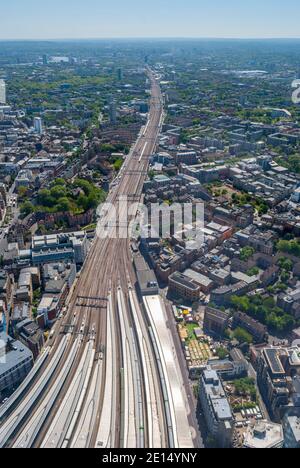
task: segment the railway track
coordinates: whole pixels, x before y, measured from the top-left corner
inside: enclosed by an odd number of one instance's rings
[[[162,447],[168,444],[167,440],[163,405],[156,362],[147,327],[143,320],[137,299],[131,286],[135,281],[128,237],[128,223],[117,226],[118,236],[102,236],[105,230],[112,234],[116,228],[111,223],[112,213],[108,211],[103,214],[97,237],[94,242],[73,292],[65,315],[56,329],[48,354],[36,372],[38,377],[29,377],[20,392],[8,404],[0,430],[0,446],[63,448]],[[148,71],[151,82],[152,96],[148,122],[124,163],[123,168],[106,201],[116,205],[120,197],[135,194],[135,201],[139,200],[148,168],[149,157],[154,151],[162,120],[162,100],[159,86],[152,73]],[[128,222],[135,218],[137,206]],[[24,400],[18,404],[20,394]]]

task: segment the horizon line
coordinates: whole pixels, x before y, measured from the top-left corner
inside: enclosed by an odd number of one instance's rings
[[[284,41],[289,40],[300,40],[300,36],[288,37],[289,36],[279,37],[274,36],[266,37],[253,37],[241,36],[237,37],[225,36],[220,37],[212,36],[152,36],[114,36],[110,37],[108,36],[106,37],[68,37],[38,38],[0,38],[0,42],[48,42],[55,41],[53,42],[66,41],[87,41],[124,40],[207,40],[226,41],[230,40],[235,41],[253,41],[257,40],[264,41],[280,40]]]

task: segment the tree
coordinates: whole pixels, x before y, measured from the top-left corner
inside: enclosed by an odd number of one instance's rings
[[[68,198],[66,197],[62,197],[64,198],[60,198],[58,201],[56,208],[58,212],[69,212],[71,209],[70,202]]]
[[[51,195],[51,194],[50,190],[47,189],[43,189],[38,192],[38,203],[42,206],[51,208],[55,205],[56,201]]]
[[[234,296],[231,298],[231,302],[234,308],[243,312],[248,313],[250,310],[250,299],[246,296],[238,297],[240,296]]]
[[[232,307],[236,310],[243,311],[243,312],[264,324],[273,332],[277,332],[288,331],[295,326],[296,323],[294,318],[290,315],[285,313],[284,310],[277,306],[274,295],[278,290],[283,291],[287,289],[286,285],[282,283],[278,283],[271,292],[269,297],[265,298],[258,294],[250,297],[246,296],[238,297],[234,295],[231,299]]]
[[[296,173],[300,173],[300,155],[298,154],[296,155],[294,155],[288,158],[288,162],[290,170]]]
[[[280,268],[288,272],[291,272],[293,269],[293,263],[290,259],[283,257],[282,257],[278,260],[278,264]]]
[[[34,207],[32,203],[28,201],[26,201],[20,206],[20,210],[21,212],[24,216],[28,216],[30,214],[34,212]]]
[[[247,271],[247,275],[251,277],[256,276],[259,274],[259,269],[256,267],[253,268]]]
[[[221,347],[216,350],[216,353],[220,360],[223,360],[227,358],[229,354],[226,348]]]
[[[193,123],[192,121],[193,126],[197,126],[201,124],[201,119],[197,118],[193,119]]]
[[[293,255],[297,257],[300,257],[300,244],[296,239],[294,240],[288,241],[284,240],[280,240],[277,244],[277,250],[281,252],[287,253]]]
[[[255,384],[255,380],[252,378],[243,378],[245,379],[240,379],[235,381],[234,383],[235,389],[237,394],[241,396],[250,396],[252,401],[255,402],[257,401],[257,392]]]
[[[52,185],[53,186],[64,186],[66,185],[66,181],[62,178],[59,178],[55,179]]]
[[[247,247],[242,248],[240,252],[240,260],[246,262],[254,255],[255,251],[255,249],[251,247],[247,246]]]
[[[123,159],[122,158],[118,158],[113,164],[114,168],[116,172],[119,172],[122,167],[123,163]]]
[[[82,179],[76,179],[73,184],[74,188],[81,188],[88,197],[94,189],[94,188],[92,184],[86,180]]]
[[[263,305],[267,308],[271,309],[275,308],[276,304],[274,297],[270,297],[272,296],[269,297],[265,299],[264,298]]]
[[[179,139],[181,144],[186,144],[189,140],[189,135],[187,131],[188,130],[181,129]]]
[[[259,202],[257,205],[257,209],[259,214],[261,215],[269,213],[268,212],[268,206],[263,202]]]
[[[238,327],[234,332],[234,337],[238,342],[242,344],[245,343],[250,344],[253,342],[253,338],[252,337],[247,331],[242,328]]]
[[[284,283],[288,282],[290,278],[290,273],[287,271],[283,271],[280,277],[281,282]]]
[[[20,199],[24,199],[26,196],[28,191],[27,187],[22,186],[18,188],[18,195]]]
[[[62,198],[66,197],[67,193],[67,191],[65,187],[60,185],[56,185],[58,186],[53,186],[50,191],[51,197],[52,197],[56,200],[58,200]]]

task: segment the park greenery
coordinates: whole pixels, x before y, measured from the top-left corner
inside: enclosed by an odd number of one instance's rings
[[[25,200],[20,208],[22,213],[25,215],[35,212],[57,213],[62,212],[69,212],[75,215],[84,213],[91,209],[95,209],[99,204],[105,200],[105,192],[86,180],[82,179],[75,179],[74,182],[67,182],[63,179],[55,179],[48,189],[42,189],[38,192],[36,200]]]
[[[244,262],[246,262],[254,255],[255,251],[255,249],[251,247],[247,246],[243,248],[242,248],[240,252],[240,260]]]
[[[274,297],[270,296],[266,297],[257,294],[250,297],[248,296],[241,296],[243,297],[233,296],[231,299],[232,306],[234,310],[242,311],[248,315],[266,325],[271,332],[288,332],[294,328],[296,323],[295,319],[290,315],[286,313],[276,305],[276,301]]]
[[[233,404],[233,411],[235,412],[239,412],[243,410],[246,411],[246,410],[255,409],[258,403],[254,402],[243,401],[243,403],[235,404]]]
[[[261,215],[266,214],[268,211],[268,207],[264,200],[260,198],[254,197],[251,195],[247,193],[233,193],[231,197],[234,204],[240,207],[242,207],[248,204],[249,205],[253,206],[254,209]]]
[[[123,153],[128,154],[130,149],[128,145],[121,143],[112,144],[108,143],[102,143],[99,148],[99,152],[104,153],[111,153],[109,154],[116,153]]]
[[[255,267],[252,268],[247,271],[247,275],[251,277],[256,276],[259,274],[259,268]]]
[[[118,172],[119,172],[123,165],[124,161],[124,159],[120,156],[111,156],[110,161],[110,162],[113,166],[115,171]]]
[[[287,241],[289,240],[280,240],[277,244],[277,250],[280,252],[286,253],[297,257],[300,257],[300,243],[298,240],[294,239],[294,240]]]
[[[293,262],[289,259],[285,257],[281,257],[278,261],[278,265],[283,271],[290,272],[293,270]]]
[[[255,384],[255,380],[252,378],[244,378],[234,381],[234,383],[235,391],[238,396],[247,397],[247,396],[251,398],[252,402],[256,402],[257,400],[257,392]]]
[[[216,353],[220,360],[225,360],[229,355],[229,353],[227,349],[223,347],[221,347],[216,350]]]
[[[276,162],[284,167],[288,168],[289,170],[290,171],[295,173],[300,174],[300,154],[294,154],[292,155],[286,156],[277,158]]]
[[[120,158],[116,160],[113,165],[116,172],[119,172],[122,167],[123,163],[123,159]]]
[[[237,340],[240,344],[245,344],[243,343],[250,344],[254,341],[251,335],[244,329],[240,327],[238,327],[233,333],[233,338]]]

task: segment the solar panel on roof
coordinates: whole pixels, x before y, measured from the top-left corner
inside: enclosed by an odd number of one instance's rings
[[[279,361],[278,353],[276,349],[268,349],[265,351],[269,360],[272,370],[273,373],[280,373],[284,372],[284,370],[280,360]]]

